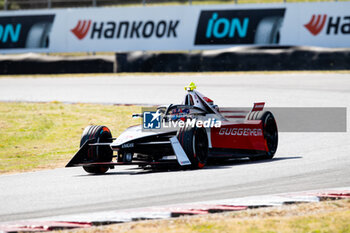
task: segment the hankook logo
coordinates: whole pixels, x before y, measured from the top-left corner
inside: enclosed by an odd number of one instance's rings
[[[84,39],[88,32],[90,28],[91,24],[91,20],[79,20],[75,28],[71,29],[71,32],[80,40]]]
[[[325,33],[327,36],[330,35],[346,34],[350,34],[350,16],[329,16],[325,14],[313,14],[309,22],[303,26],[314,36],[318,36],[322,31],[324,27],[325,29]]]
[[[313,14],[309,22],[308,23],[304,25],[309,31],[311,34],[315,36],[319,34],[322,30],[325,24],[327,16],[326,14],[323,15],[319,14],[317,15]]]
[[[94,22],[90,20],[79,20],[74,28],[70,30],[80,41],[87,37],[92,40],[104,38],[105,39],[125,39],[142,38],[147,39],[152,37],[161,38],[177,38],[177,29],[180,23],[180,20],[164,20],[154,21],[150,20],[146,21],[116,21]]]

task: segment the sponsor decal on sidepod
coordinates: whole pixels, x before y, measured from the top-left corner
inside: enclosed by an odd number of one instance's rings
[[[263,134],[261,129],[242,128],[241,128],[221,128],[219,131],[219,135],[225,135],[242,136],[262,136]]]

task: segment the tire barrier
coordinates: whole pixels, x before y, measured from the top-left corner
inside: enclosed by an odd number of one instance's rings
[[[38,54],[6,55],[0,55],[0,74],[52,74],[75,73],[102,73],[125,72],[180,72],[215,71],[258,71],[269,70],[273,71],[294,70],[350,70],[350,49],[329,49],[309,47],[238,47],[224,50],[209,50],[198,52],[169,53],[143,52],[119,53],[115,56],[53,56]]]
[[[75,73],[111,73],[115,72],[115,60],[114,56],[69,56],[71,57],[63,56],[51,56],[47,55],[35,54],[29,53],[31,54],[13,55],[0,55],[0,74],[52,74]]]
[[[290,70],[350,70],[350,49],[329,49],[312,47],[240,47],[231,49],[219,50],[209,50],[200,52],[180,53],[156,53],[142,52],[122,53],[116,54],[117,72],[186,72],[209,71],[256,71],[269,70],[273,71]]]

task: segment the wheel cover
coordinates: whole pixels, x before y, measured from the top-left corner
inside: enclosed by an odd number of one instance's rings
[[[109,147],[103,146],[96,146],[96,157],[95,159],[99,162],[110,162],[112,159],[113,153]],[[108,132],[102,132],[99,136],[97,142],[99,143],[103,143],[112,142],[110,133]]]

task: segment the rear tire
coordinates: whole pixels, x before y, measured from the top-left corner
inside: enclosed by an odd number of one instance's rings
[[[94,139],[94,142],[99,143],[103,143],[112,142],[112,135],[110,131],[107,127],[99,125],[93,125],[86,127],[82,135],[80,143],[81,148],[87,140]],[[88,150],[85,156],[86,161],[93,162],[108,162],[112,161],[113,156],[113,152],[111,148],[107,146],[91,146]],[[91,166],[83,166],[83,169],[87,172],[93,174],[103,174],[109,170],[109,166],[97,165]]]
[[[189,159],[191,163],[191,168],[196,169],[203,168],[206,164],[208,157],[208,140],[206,131],[204,128],[190,127],[187,127],[180,129],[177,134],[177,137],[180,143]]]
[[[268,150],[267,149],[266,154],[253,157],[249,158],[252,160],[255,160],[272,159],[274,156],[277,150],[278,142],[278,132],[277,125],[275,119],[273,115],[270,111],[262,111],[255,114],[254,115],[254,119],[250,119],[253,120],[260,120],[262,121],[262,125],[263,133],[265,139]]]

